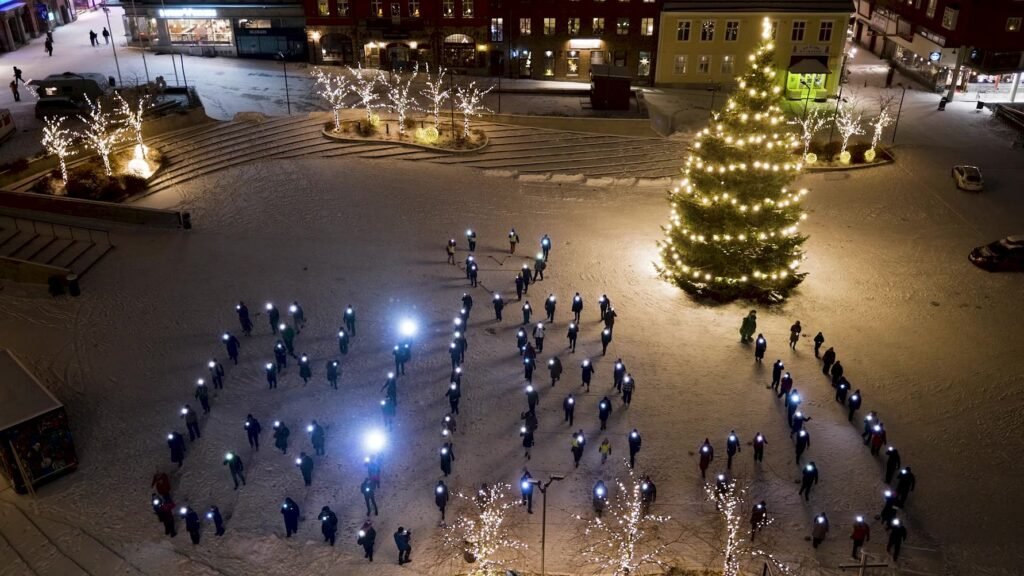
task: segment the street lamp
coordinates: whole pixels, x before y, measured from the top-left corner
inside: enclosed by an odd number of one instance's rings
[[[530,482],[536,486],[542,494],[542,526],[541,549],[541,576],[546,576],[545,563],[546,526],[546,495],[548,487],[554,482],[563,480],[566,476],[558,474],[552,474],[546,482],[542,484],[540,480],[535,480],[531,479]]]
[[[898,109],[897,116],[894,122],[894,126],[892,135],[892,139],[891,143],[894,144],[899,121],[903,103],[907,87],[901,84],[900,85],[902,88],[902,92]]]
[[[809,103],[809,99],[811,87],[806,81],[800,79],[800,85],[807,89],[807,91],[804,98],[805,102],[802,118],[806,119],[808,103]]]
[[[288,114],[291,115],[290,102],[290,96],[288,86],[287,68],[285,54],[282,52],[278,52],[276,56],[277,59],[281,60],[283,66],[284,76],[284,80],[286,95],[286,101]]]
[[[118,76],[118,83],[119,87],[123,84],[118,60],[116,52],[116,41],[112,43],[111,42],[111,46],[114,58]],[[106,18],[108,24],[107,28],[109,31],[112,27],[110,22],[109,9],[105,1],[101,5],[101,6]]]

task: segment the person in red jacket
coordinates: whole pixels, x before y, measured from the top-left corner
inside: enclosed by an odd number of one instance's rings
[[[872,427],[870,438],[870,450],[872,455],[879,455],[881,447],[887,444],[887,439],[884,425],[880,421]]]
[[[853,541],[852,558],[857,559],[857,553],[865,541],[870,541],[870,528],[862,516],[857,516],[856,519],[851,536]]]
[[[699,453],[700,457],[699,466],[702,477],[702,479],[706,479],[706,471],[710,463],[713,459],[714,454],[714,450],[707,437],[699,449]]]
[[[172,500],[170,479],[166,473],[157,470],[152,479],[151,485],[164,500]]]

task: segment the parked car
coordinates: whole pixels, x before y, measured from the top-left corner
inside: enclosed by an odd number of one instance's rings
[[[953,167],[952,172],[952,176],[958,188],[962,190],[971,191],[979,191],[983,190],[984,183],[980,169],[974,166],[964,165],[958,165]]]
[[[66,116],[73,117],[79,114],[88,112],[88,106],[83,102],[79,102],[67,97],[48,97],[37,100],[35,107],[35,117],[41,120],[47,117],[54,116]]]
[[[977,266],[990,272],[999,271],[1024,271],[1024,235],[1014,235],[973,249],[969,255],[969,260]]]

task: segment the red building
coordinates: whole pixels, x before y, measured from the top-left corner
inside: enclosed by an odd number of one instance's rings
[[[401,67],[413,62],[440,64],[464,74],[488,74],[492,57],[488,31],[490,25],[489,0],[303,0],[308,34],[311,44],[311,62],[386,68]]]
[[[1024,2],[1017,0],[902,0],[898,2],[877,0],[859,0],[854,35],[856,40],[875,53],[889,60],[902,71],[938,91],[953,89],[960,91],[994,92],[1015,95],[1020,76],[1019,71],[1024,70],[1024,32],[1021,27],[1024,16]]]

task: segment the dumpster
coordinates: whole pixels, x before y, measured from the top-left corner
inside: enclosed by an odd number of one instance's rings
[[[38,486],[76,469],[78,461],[65,408],[9,350],[0,350],[0,379],[4,384],[0,389],[0,470],[18,493],[32,492]]]

